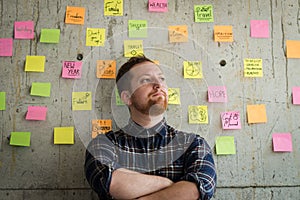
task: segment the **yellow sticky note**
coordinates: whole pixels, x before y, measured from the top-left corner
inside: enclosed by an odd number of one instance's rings
[[[26,56],[25,67],[25,71],[30,72],[44,72],[45,60],[45,56]]]
[[[220,136],[216,137],[216,153],[217,155],[221,155],[236,154],[236,150],[234,141],[234,137],[232,136]]]
[[[247,77],[263,77],[263,76],[262,59],[251,59],[247,58],[249,59],[244,59],[244,76]]]
[[[180,104],[180,88],[168,88],[168,104]]]
[[[180,25],[176,26],[170,26],[168,27],[169,33],[169,39],[170,43],[181,42],[188,42],[188,29],[186,25]]]
[[[208,124],[208,111],[207,106],[203,105],[189,105],[188,107],[189,123],[192,124]]]
[[[54,130],[54,144],[74,144],[74,127],[55,127]]]
[[[123,14],[123,0],[104,0],[104,15],[107,16],[122,16]]]
[[[70,24],[77,24],[82,25],[84,24],[85,12],[85,8],[83,7],[77,7],[67,6],[65,18],[65,23]]]
[[[183,62],[184,72],[184,78],[203,78],[202,67],[202,62],[200,61],[185,61]]]
[[[214,26],[214,40],[217,42],[233,42],[233,35],[232,26]]]
[[[104,134],[112,130],[112,120],[108,119],[100,119],[98,120],[92,120],[92,138],[94,138],[99,134]]]
[[[87,28],[86,31],[86,46],[104,46],[105,42],[105,29],[97,28]]]
[[[97,78],[115,79],[116,77],[116,61],[114,60],[97,60]]]
[[[144,54],[143,49],[143,41],[141,40],[124,40],[124,55],[125,57],[129,57],[138,56],[136,55]]]
[[[90,92],[72,92],[72,110],[92,110],[92,93]]]
[[[286,43],[286,47],[287,45],[286,50],[287,58],[300,58],[300,41],[292,40],[287,40]]]
[[[264,104],[258,104],[256,105],[247,105],[247,113],[248,123],[265,123],[267,122],[267,118],[266,109]]]

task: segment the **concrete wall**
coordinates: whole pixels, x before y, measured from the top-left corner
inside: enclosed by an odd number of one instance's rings
[[[90,189],[84,177],[83,167],[85,147],[90,138],[91,118],[114,119],[113,127],[124,124],[127,119],[121,112],[127,113],[126,107],[116,106],[114,102],[114,80],[99,80],[94,76],[95,62],[99,59],[117,59],[117,67],[123,60],[123,41],[128,39],[127,24],[130,19],[148,20],[148,37],[143,39],[144,53],[149,57],[159,61],[168,75],[167,79],[169,87],[181,87],[181,105],[170,105],[167,114],[170,124],[177,128],[198,133],[204,136],[214,149],[216,137],[226,135],[235,136],[236,155],[215,156],[218,175],[218,188],[214,199],[299,199],[300,191],[299,107],[292,103],[292,87],[299,85],[299,59],[286,59],[286,40],[300,40],[299,13],[300,3],[295,0],[243,0],[239,1],[231,0],[223,1],[169,0],[167,13],[148,13],[146,0],[124,1],[124,15],[120,17],[103,15],[103,1],[21,0],[1,1],[0,7],[1,21],[0,38],[13,38],[14,21],[35,21],[35,40],[14,40],[13,57],[0,57],[0,91],[6,92],[6,110],[0,112],[0,199],[96,199],[95,195]],[[80,80],[62,79],[61,74],[62,62],[67,60],[76,61],[77,54],[83,54],[83,75]],[[276,132],[291,132],[293,137],[293,153],[274,153],[272,149],[272,134]],[[192,104],[207,105],[209,110],[209,124],[195,125],[188,124],[187,115],[187,106]],[[72,111],[72,91],[93,91],[93,111]],[[182,64],[183,60],[202,60],[204,79],[188,81],[182,78]],[[239,110],[241,114],[242,130],[222,130],[219,116],[221,111]],[[75,145],[53,145],[53,127],[75,126]],[[263,78],[244,78],[243,73],[243,62],[245,58],[263,58]],[[247,124],[246,106],[250,104],[265,104],[267,113],[267,123],[257,124]],[[86,28],[106,28],[106,41],[104,47],[86,47],[85,42]],[[214,23],[194,23],[193,5],[212,4],[214,11]],[[45,73],[24,72],[25,55],[46,55]],[[188,25],[189,40],[187,43],[169,43],[167,29],[169,25]],[[72,25],[64,23],[66,6],[77,6],[86,8],[84,25]],[[264,39],[250,38],[250,23],[252,19],[269,20],[270,37]],[[228,94],[228,103],[207,103],[207,87],[211,85],[226,85]],[[213,42],[213,25],[232,25],[234,42],[226,43]],[[7,138],[12,131],[31,131],[31,147],[21,147],[9,146]],[[25,116],[28,105],[42,105],[48,108],[46,121],[26,121]],[[61,32],[59,44],[47,44],[39,42],[41,28],[59,28]],[[44,98],[29,95],[32,82],[51,82],[51,96]],[[222,59],[227,63],[224,67],[219,64]]]

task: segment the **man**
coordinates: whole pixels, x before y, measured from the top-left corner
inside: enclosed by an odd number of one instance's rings
[[[168,90],[164,74],[157,64],[142,55],[142,56],[133,57],[120,68],[116,80],[119,93],[122,100],[129,108],[130,117],[128,125],[121,129],[115,132],[111,131],[104,135],[100,135],[90,142],[86,154],[85,171],[87,180],[100,199],[157,199],[161,200],[165,199],[172,200],[210,199],[215,192],[216,180],[216,174],[211,149],[205,140],[197,134],[190,134],[176,130],[167,124],[164,115],[167,107],[168,97],[167,92]]]

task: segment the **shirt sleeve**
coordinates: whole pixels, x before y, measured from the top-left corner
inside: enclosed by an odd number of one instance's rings
[[[217,178],[216,173],[214,162],[211,149],[208,144],[204,139],[199,136],[196,136],[193,142],[187,150],[185,160],[186,158],[185,167],[185,174],[182,180],[184,180],[196,183],[198,188],[201,200],[211,199],[215,191],[216,187],[216,182]]]

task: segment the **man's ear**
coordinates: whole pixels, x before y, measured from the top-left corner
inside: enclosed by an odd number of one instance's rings
[[[130,104],[131,106],[131,97],[130,99],[131,96],[129,92],[130,91],[124,90],[126,91],[122,91],[121,94],[121,99],[125,104],[129,106]]]

